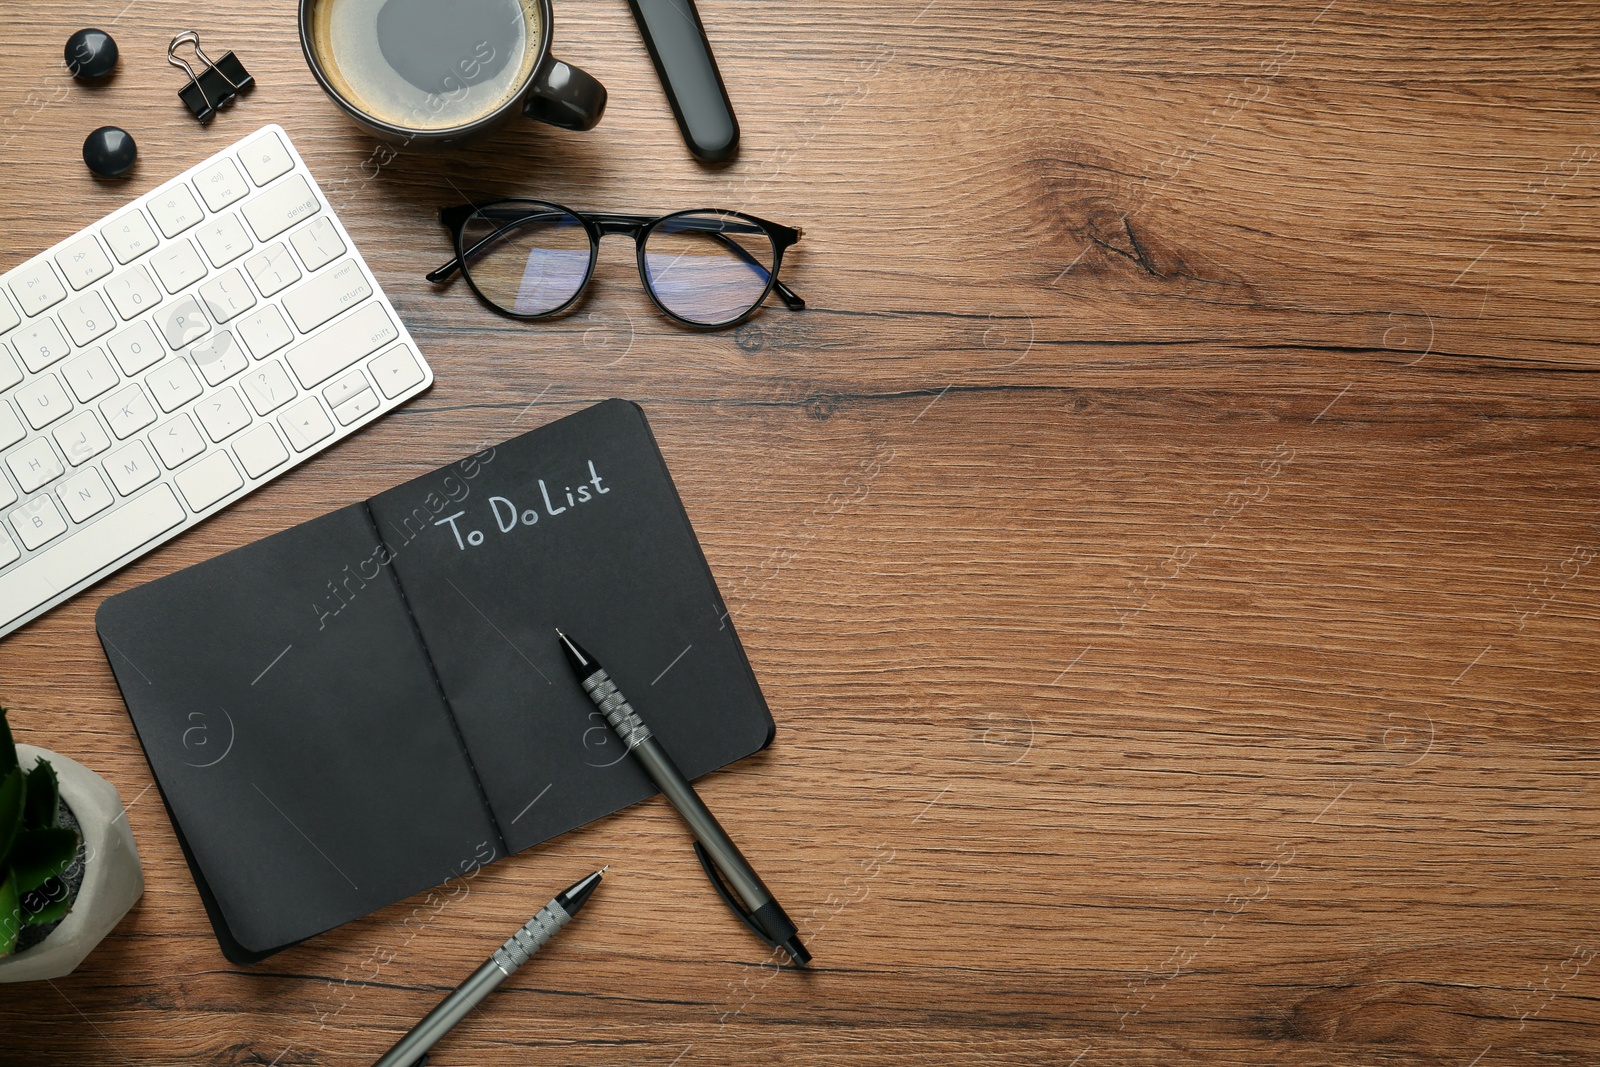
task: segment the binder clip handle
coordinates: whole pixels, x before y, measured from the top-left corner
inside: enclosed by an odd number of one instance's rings
[[[202,50],[198,31],[186,30],[172,38],[167,51],[168,63],[183,70],[190,82],[177,94],[198,121],[204,123],[213,118],[217,110],[231,101],[238,93],[252,87],[255,81],[231,50],[214,61]],[[191,46],[198,61],[205,65],[198,75],[190,64],[178,54],[178,50],[184,43]]]

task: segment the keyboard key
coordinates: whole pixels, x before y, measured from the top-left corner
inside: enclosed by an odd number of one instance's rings
[[[334,431],[332,426],[316,396],[309,396],[290,407],[277,417],[289,441],[296,451],[302,452],[329,436]]]
[[[119,439],[124,439],[154,422],[156,415],[154,407],[142,389],[136,384],[131,384],[101,403],[100,409],[113,433]]]
[[[246,261],[245,266],[263,296],[270,297],[299,279],[301,274],[284,244],[274,243]]]
[[[175,468],[205,450],[205,443],[189,417],[185,414],[181,414],[152,431],[150,439],[162,461],[169,469]]]
[[[240,149],[240,158],[256,185],[260,186],[285,173],[293,167],[293,159],[277,134],[270,130]]]
[[[397,339],[399,334],[381,303],[370,302],[359,310],[289,351],[285,360],[305,388],[315,387],[356,362],[374,350]]]
[[[224,158],[196,174],[194,181],[209,210],[216,212],[244,196],[249,189],[238,169],[231,160]]]
[[[191,509],[198,514],[244,486],[243,480],[226,450],[215,452],[176,476],[175,481]]]
[[[274,360],[261,366],[242,378],[243,391],[258,414],[264,416],[297,396],[297,391],[280,362]],[[22,431],[18,428],[19,440]]]
[[[61,319],[65,324],[74,344],[82,347],[119,324],[117,319],[98,292],[91,291],[65,305],[60,312]]]
[[[148,321],[140,321],[108,339],[107,345],[125,375],[131,376],[153,365],[165,355],[165,351],[156,337]]]
[[[7,533],[3,525],[0,525],[0,567],[6,566],[20,558],[21,552],[15,545]],[[0,585],[0,593],[4,592],[4,585]],[[7,505],[12,501],[7,501],[3,506]],[[4,609],[0,609],[1,614]]]
[[[104,465],[119,493],[125,496],[148,484],[159,476],[160,471],[145,445],[139,441],[133,441],[108,456]]]
[[[54,429],[54,437],[70,465],[76,467],[81,465],[103,452],[109,447],[110,442],[93,410],[81,410]]]
[[[94,347],[64,363],[60,371],[79,402],[85,403],[101,395],[118,383],[119,377],[102,348]]]
[[[3,392],[22,381],[22,373],[8,350],[4,345],[0,345],[0,392]]]
[[[288,292],[283,299],[283,305],[300,332],[307,333],[370,296],[373,290],[353,258],[344,260],[329,271],[315,276]]]
[[[235,342],[231,333],[225,330],[190,348],[189,355],[209,385],[215,386],[241,372],[249,365],[249,360],[241,346]]]
[[[11,522],[24,546],[31,551],[39,548],[67,530],[67,524],[49,496],[40,496],[29,501],[10,513]]]
[[[295,174],[251,200],[244,203],[239,210],[259,241],[268,241],[297,223],[313,216],[320,210],[320,204],[303,175]]]
[[[233,388],[225,388],[201,401],[195,410],[208,436],[215,442],[220,442],[250,425],[251,416]]]
[[[345,253],[345,245],[331,219],[323,217],[296,232],[290,239],[309,271],[315,271]]]
[[[154,248],[158,239],[141,211],[134,209],[103,227],[101,233],[118,262],[125,265]]]
[[[0,449],[5,449],[23,439],[26,435],[26,431],[19,417],[8,402],[0,400]]]
[[[211,324],[192,296],[184,296],[167,306],[156,318],[169,347],[175,351],[188,346],[206,335],[211,330]]]
[[[161,248],[153,257],[150,262],[168,293],[175,294],[206,275],[207,268],[189,240],[183,239]]]
[[[129,319],[157,305],[161,299],[161,293],[143,266],[135,266],[111,279],[105,286],[105,291],[111,298],[122,318]]]
[[[252,244],[236,215],[231,213],[217,219],[203,227],[197,233],[197,238],[214,267],[221,267],[249,251]]]
[[[115,501],[98,470],[92,466],[64,481],[57,489],[57,494],[74,523],[82,523],[110,506]]]
[[[163,190],[147,204],[158,227],[166,237],[171,238],[197,224],[203,216],[201,209],[186,185],[180,183]]]
[[[56,253],[55,260],[73,290],[79,290],[110,273],[112,264],[93,235],[86,235]]]
[[[71,402],[55,374],[45,374],[16,390],[15,399],[24,416],[35,430],[41,429],[69,413],[72,407]]]
[[[17,502],[18,497],[4,473],[0,470],[0,508],[8,507]],[[4,545],[0,543],[0,567],[10,560],[4,558]],[[0,524],[0,537],[4,536],[4,527]],[[16,559],[13,555],[10,559]]]
[[[38,260],[14,272],[11,277],[10,288],[24,312],[29,316],[37,315],[65,298],[66,292],[48,260]]]
[[[234,446],[235,453],[250,478],[257,479],[279,466],[288,458],[288,454],[270,423],[262,423],[248,431],[237,440]]]
[[[170,360],[148,375],[145,380],[154,398],[164,412],[170,413],[199,396],[202,390],[187,360],[180,357]]]
[[[376,394],[370,389],[366,389],[340,406],[334,409],[334,414],[339,423],[347,426],[376,410],[379,404]]]
[[[424,373],[407,345],[398,344],[373,359],[368,367],[379,387],[387,398],[393,399],[424,380]]]
[[[330,408],[336,408],[369,387],[365,375],[358,369],[340,378],[324,390],[323,394]]]
[[[133,553],[183,521],[186,515],[169,487],[162,485],[100,519],[0,577],[0,626],[7,625],[81,582]]]
[[[0,287],[0,334],[12,329],[19,323],[20,318],[11,301],[5,294],[3,287]]]
[[[235,268],[218,276],[200,287],[200,293],[215,320],[219,323],[227,322],[255,305],[256,298],[242,274]]]
[[[26,367],[36,374],[66,356],[71,349],[53,318],[42,318],[24,326],[13,335],[13,342]]]
[[[43,438],[37,438],[18,449],[9,456],[6,462],[24,493],[31,493],[47,483],[61,476],[63,469],[59,460],[47,441]]]
[[[236,325],[240,338],[257,360],[262,359],[284,347],[294,338],[294,334],[276,307],[269,305],[254,313],[241,318]]]

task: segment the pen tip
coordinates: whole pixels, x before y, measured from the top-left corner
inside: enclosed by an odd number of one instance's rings
[[[558,628],[556,632],[563,651],[569,663],[579,680],[585,679],[596,672],[597,667],[585,651],[571,638]]]
[[[556,896],[555,901],[571,916],[575,916],[601,881],[604,869],[586,876]]]

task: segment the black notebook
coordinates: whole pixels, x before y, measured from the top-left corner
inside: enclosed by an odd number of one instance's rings
[[[774,725],[643,413],[631,403],[612,399],[374,497],[104,601],[96,626],[224,951],[234,962],[249,962],[648,797],[655,791],[572,678],[554,636],[558,624],[595,651],[687,774],[695,777],[759,750],[772,739]]]

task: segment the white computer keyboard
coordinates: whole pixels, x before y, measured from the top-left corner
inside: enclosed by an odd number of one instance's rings
[[[0,635],[4,635],[428,388],[432,373],[282,128],[270,124],[0,277]]]

